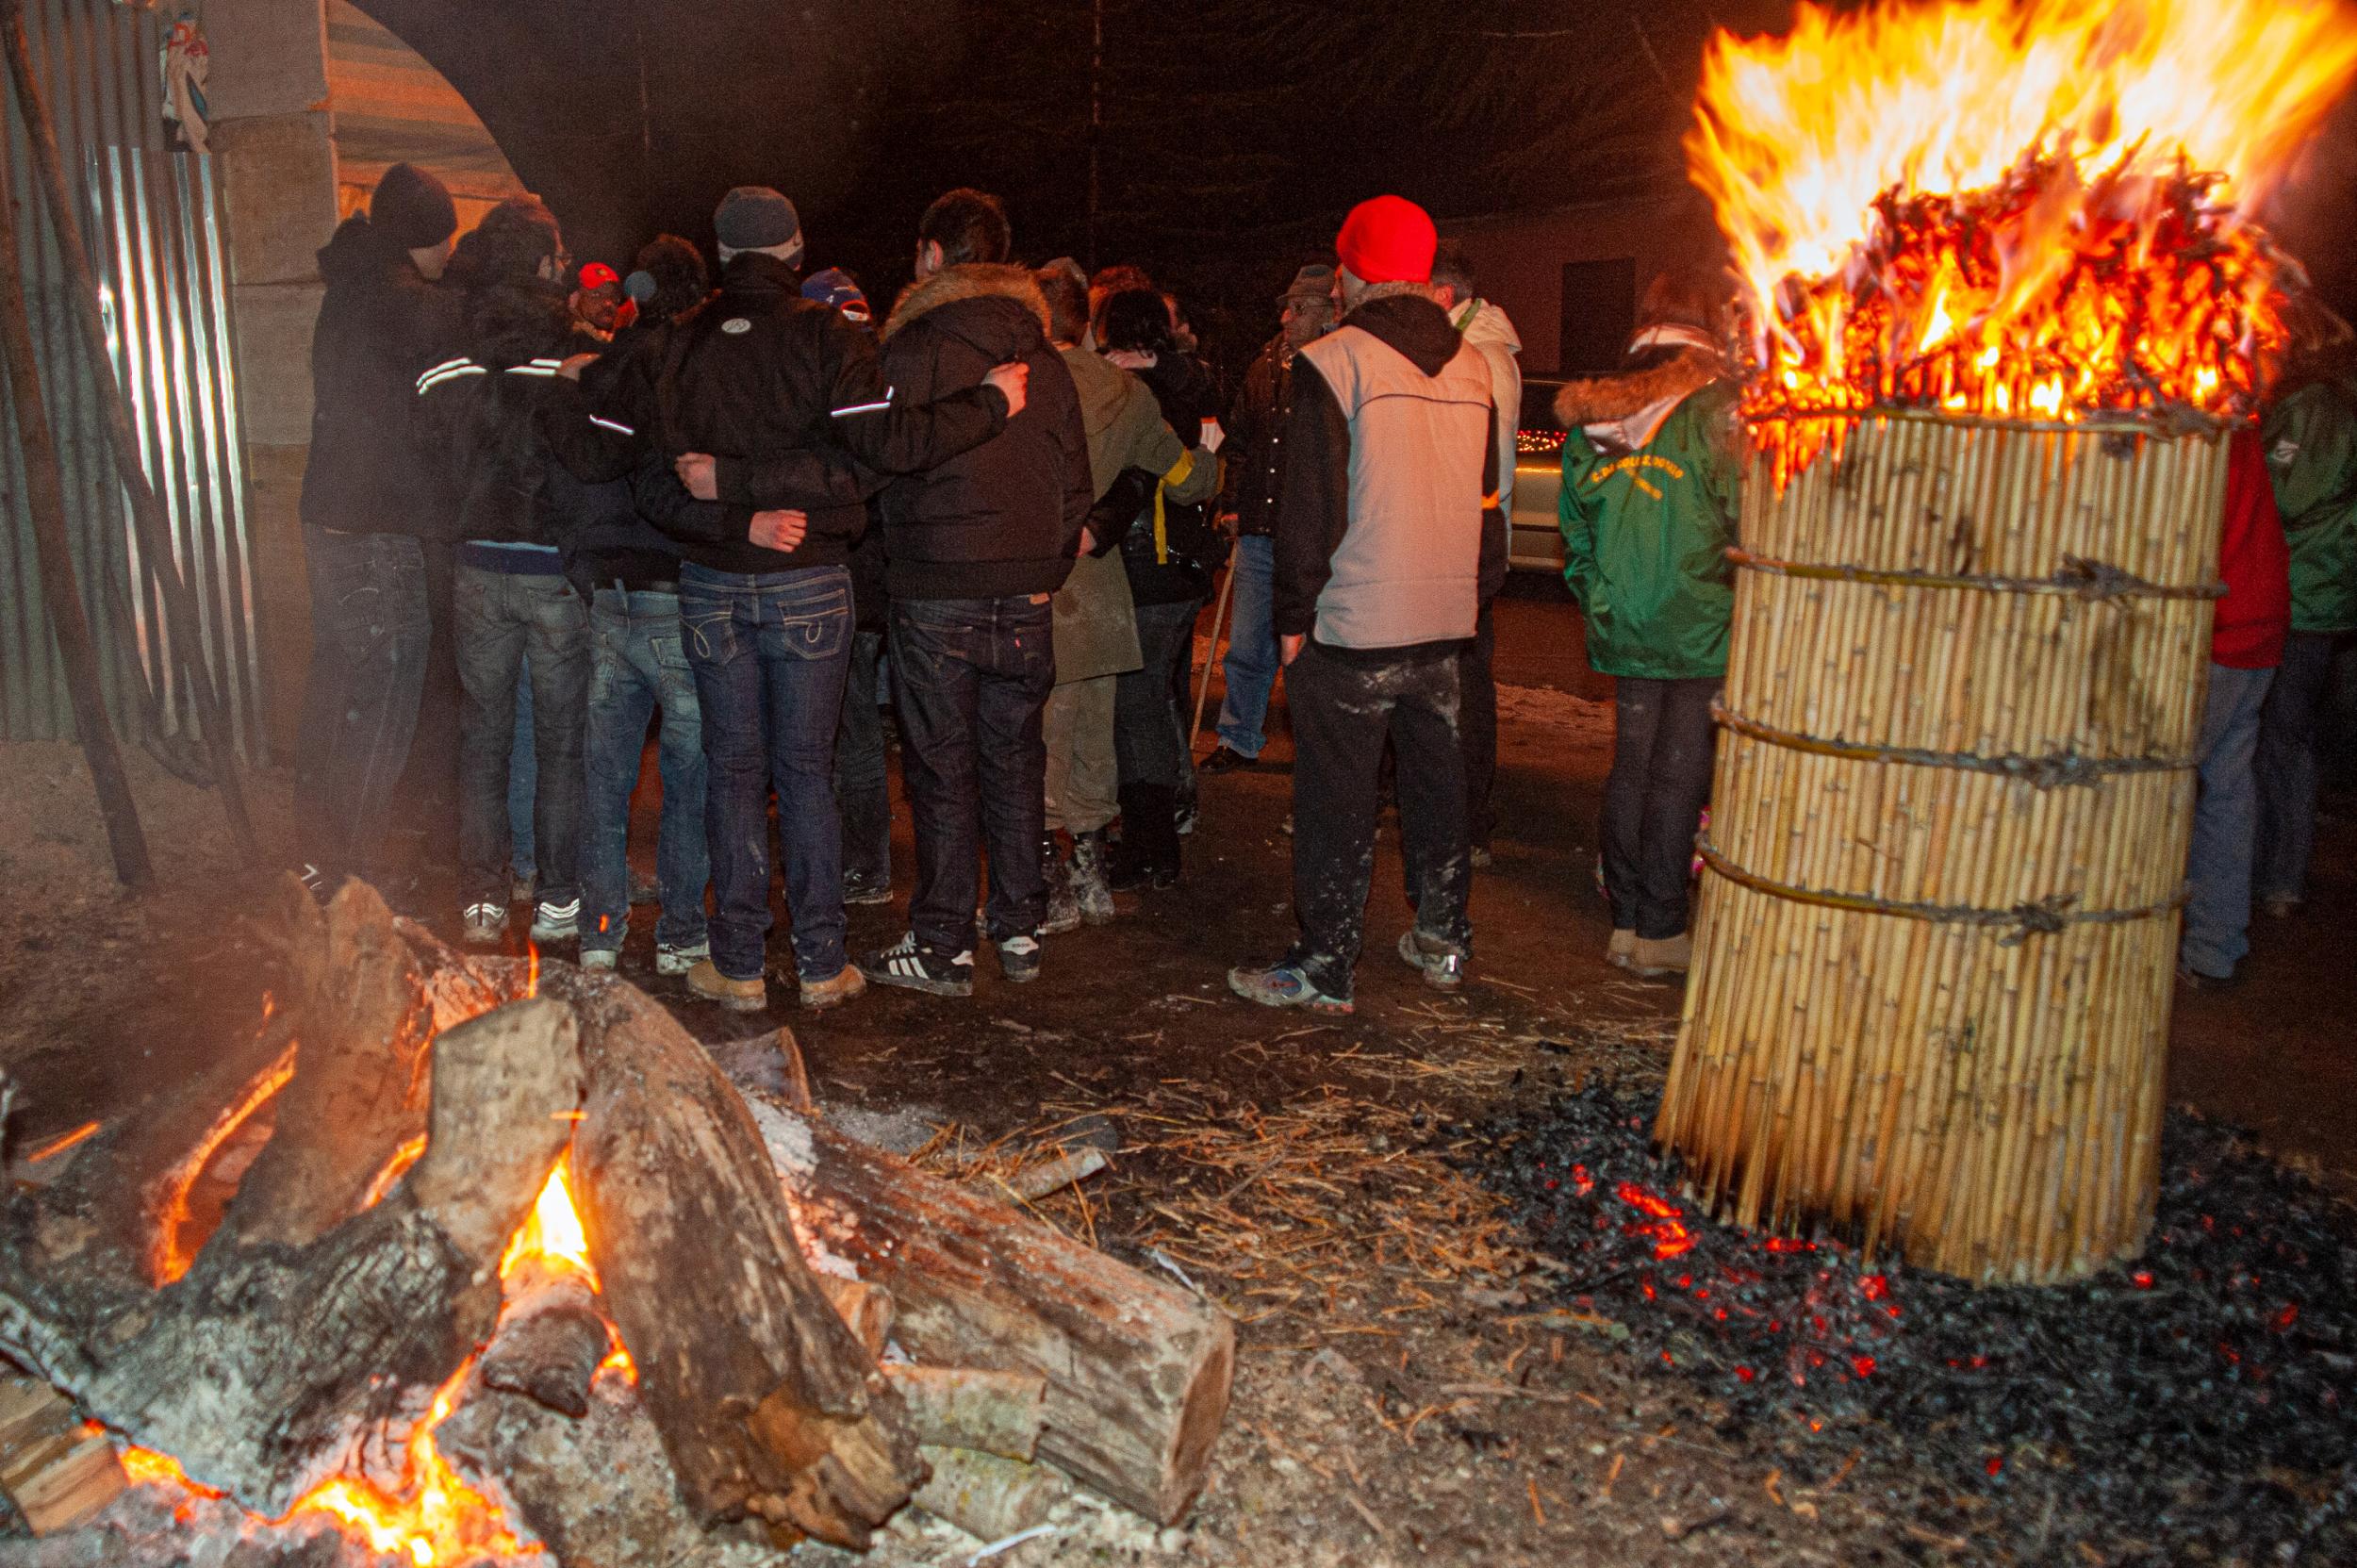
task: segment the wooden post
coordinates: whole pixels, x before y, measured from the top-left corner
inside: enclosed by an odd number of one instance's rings
[[[39,372],[25,294],[13,195],[5,158],[0,158],[0,338],[26,481],[26,497],[47,615],[59,649],[78,739],[91,775],[118,880],[128,887],[143,887],[153,880],[147,846],[104,701],[95,650],[72,559],[61,475]]]
[[[235,844],[249,860],[260,853],[239,781],[229,724],[206,657],[194,598],[177,565],[169,526],[146,477],[130,412],[112,368],[94,272],[68,190],[53,124],[33,65],[23,19],[23,0],[0,0],[1,28],[18,107],[60,252],[73,281],[74,315],[103,409],[110,452],[128,500],[141,548],[156,573],[165,605],[172,645],[185,672]]]

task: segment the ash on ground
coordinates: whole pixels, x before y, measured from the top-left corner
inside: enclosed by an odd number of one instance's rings
[[[1481,1176],[1505,1195],[1546,1258],[1565,1323],[1598,1333],[1659,1378],[1680,1379],[1711,1405],[1723,1441],[1775,1446],[1793,1483],[1822,1482],[1866,1457],[1906,1461],[1928,1483],[1918,1506],[2013,1561],[2050,1561],[2093,1533],[2132,1558],[2157,1562],[2357,1562],[2357,1213],[2301,1177],[2264,1158],[2233,1130],[2180,1114],[2167,1121],[2157,1222],[2143,1258],[2070,1287],[1985,1289],[1867,1260],[1837,1241],[1775,1239],[1714,1223],[1683,1192],[1679,1168],[1649,1147],[1656,1099],[1594,1085],[1483,1125],[1473,1144]]]

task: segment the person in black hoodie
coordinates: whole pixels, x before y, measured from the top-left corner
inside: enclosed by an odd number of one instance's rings
[[[846,958],[841,822],[832,768],[852,636],[851,586],[845,562],[868,516],[851,461],[873,474],[907,473],[946,464],[997,436],[1021,410],[1028,371],[994,359],[963,383],[923,388],[882,374],[873,339],[832,306],[804,297],[796,266],[804,245],[794,206],[776,190],[748,187],[730,191],[715,217],[724,271],[717,298],[668,334],[643,415],[618,421],[655,430],[657,445],[675,464],[642,471],[641,508],[680,542],[682,616],[701,708],[708,766],[706,813],[715,890],[710,958],[687,971],[689,992],[736,1011],[766,1007],[765,946],[770,921],[766,799],[775,784],[800,999],[804,1007],[831,1007],[861,994],[866,982]],[[842,487],[798,510],[763,509],[779,470],[831,462]]]
[[[436,178],[403,162],[382,175],[367,210],[344,221],[318,257],[326,290],[313,338],[314,415],[301,503],[313,623],[313,650],[296,748],[295,819],[303,877],[323,898],[345,874],[377,877],[392,807],[415,730],[427,667],[431,623],[421,535],[437,535],[443,520],[417,496],[407,438],[415,382],[449,332],[447,298],[435,286],[448,259],[456,220],[453,201]]]
[[[903,396],[925,401],[974,385],[993,367],[1012,360],[1030,367],[1029,410],[999,436],[952,461],[893,484],[882,496],[891,610],[890,647],[918,863],[907,936],[860,965],[869,981],[949,996],[971,995],[979,839],[989,850],[988,926],[1005,979],[1021,983],[1037,977],[1047,895],[1039,848],[1046,830],[1044,711],[1054,684],[1051,596],[1071,572],[1094,496],[1082,413],[1073,381],[1050,340],[1048,309],[1029,271],[1006,265],[1012,236],[1000,203],[981,191],[956,190],[936,200],[919,222],[915,281],[898,299],[884,328],[883,370]]]
[[[534,197],[502,202],[461,241],[453,268],[464,299],[461,338],[467,349],[430,367],[418,380],[418,429],[427,458],[444,481],[458,541],[453,586],[454,649],[460,684],[459,822],[463,936],[477,945],[498,941],[507,926],[509,831],[506,801],[519,667],[529,658],[536,779],[534,817],[539,896],[530,932],[537,943],[569,940],[579,933],[578,858],[588,661],[586,603],[562,569],[560,519],[548,485],[549,467],[560,458],[587,477],[620,477],[628,469],[618,454],[609,459],[586,421],[554,421],[550,414],[579,389],[559,374],[573,345],[563,286],[562,239],[552,215]]]

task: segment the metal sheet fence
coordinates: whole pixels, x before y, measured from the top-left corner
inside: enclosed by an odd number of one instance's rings
[[[138,423],[143,466],[171,522],[175,560],[199,603],[199,626],[168,626],[155,575],[133,533],[126,501],[107,450],[96,387],[72,331],[70,284],[34,175],[12,91],[0,122],[17,203],[29,310],[64,476],[74,560],[98,647],[105,693],[118,730],[131,737],[194,736],[197,727],[170,639],[195,636],[210,666],[243,759],[258,763],[263,751],[249,506],[230,334],[226,250],[211,158],[170,146],[161,112],[160,47],[168,17],[107,0],[25,0],[25,21],[67,167],[78,185],[79,219],[100,280],[113,364]],[[0,739],[68,738],[73,716],[41,598],[11,409],[0,387]]]

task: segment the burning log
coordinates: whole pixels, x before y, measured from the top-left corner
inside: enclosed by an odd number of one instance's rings
[[[586,1415],[596,1373],[611,1352],[612,1336],[588,1287],[576,1278],[547,1283],[506,1308],[496,1336],[485,1353],[480,1375],[486,1387],[524,1395],[561,1413],[577,1419]]]
[[[806,1239],[846,1259],[891,1293],[898,1310],[895,1337],[915,1355],[933,1363],[1029,1373],[1047,1379],[1038,1455],[1095,1489],[1163,1525],[1181,1518],[1202,1487],[1230,1391],[1233,1323],[1210,1304],[1106,1257],[1001,1203],[925,1174],[820,1122],[758,1100],[755,1112]]]
[[[589,1089],[575,1145],[573,1168],[603,1303],[640,1372],[639,1393],[657,1426],[689,1507],[706,1522],[751,1513],[844,1546],[865,1547],[872,1531],[905,1502],[923,1470],[894,1392],[806,1265],[758,1131],[733,1087],[668,1013],[633,987],[567,973],[550,981],[573,1001],[583,1021]],[[682,1288],[692,1280],[699,1311],[682,1312]]]

